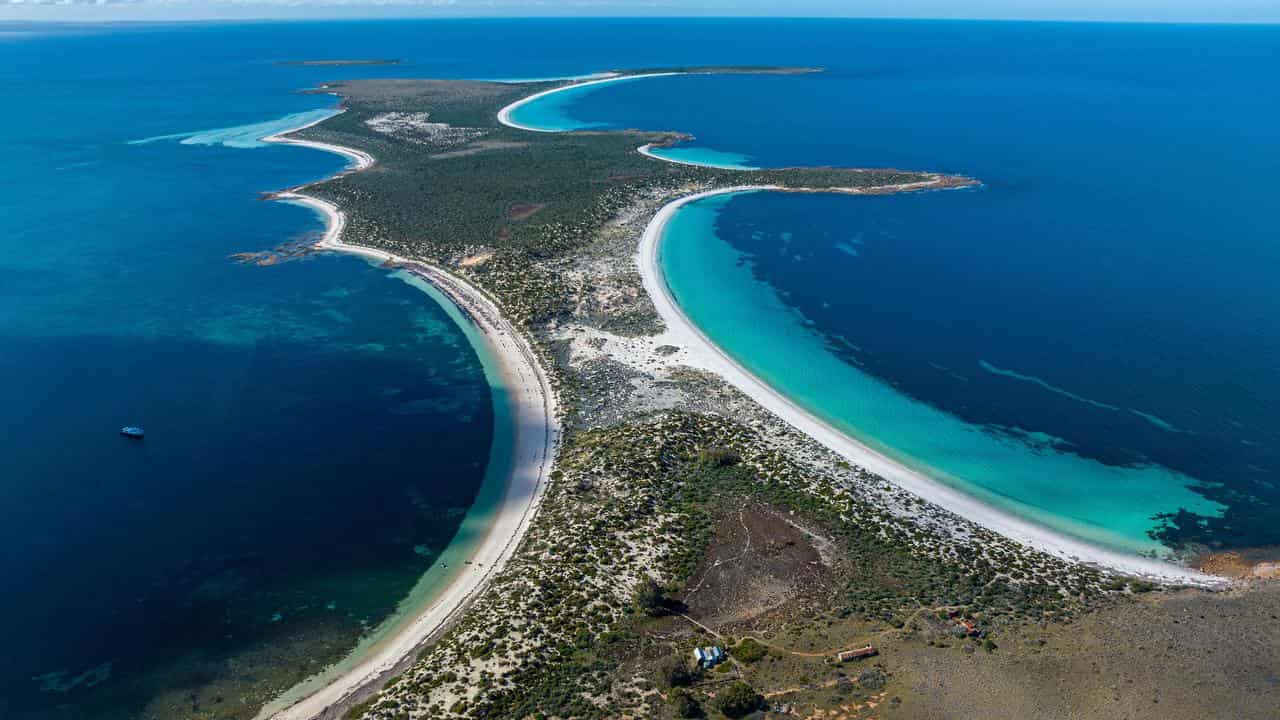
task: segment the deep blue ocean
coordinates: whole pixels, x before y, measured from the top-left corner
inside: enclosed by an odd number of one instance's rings
[[[952,421],[1011,446],[1115,469],[1117,485],[1139,476],[1170,492],[1168,510],[1202,501],[1212,518],[1164,537],[1249,545],[1277,542],[1277,434],[1276,222],[1268,193],[1280,164],[1275,135],[1280,32],[1273,28],[745,20],[546,20],[0,27],[0,75],[9,108],[0,119],[0,360],[0,572],[1,718],[250,717],[229,705],[288,684],[346,652],[356,637],[388,615],[449,541],[480,486],[495,435],[493,392],[464,333],[431,298],[355,259],[325,256],[260,267],[229,258],[315,235],[323,226],[308,209],[258,200],[259,193],[322,177],[343,167],[341,158],[295,147],[260,146],[241,128],[327,108],[333,99],[294,92],[343,77],[549,78],[626,67],[720,63],[821,65],[828,73],[793,77],[696,77],[634,82],[580,96],[564,111],[583,122],[692,131],[700,157],[754,165],[836,164],[972,173],[986,184],[978,190],[884,199],[743,195],[687,216],[707,253],[724,252],[720,305],[773,304],[780,334],[806,331],[783,361],[825,367],[809,375],[854,390],[870,377],[882,411],[927,408],[916,434]],[[398,56],[398,66],[305,68],[277,60]],[[1064,502],[1082,495],[1069,476],[1047,478]],[[148,429],[141,444],[115,435],[130,422]],[[868,437],[880,431],[851,410],[844,420]],[[1104,511],[1125,495],[1090,486]],[[132,141],[193,133],[200,143]],[[733,331],[715,339],[735,350]]]
[[[1271,195],[1280,164],[1279,27],[913,22],[782,25],[779,41],[804,35],[807,47],[755,62],[817,65],[827,72],[797,76],[666,77],[600,85],[527,107],[516,119],[549,127],[633,127],[690,132],[697,140],[665,153],[675,158],[740,166],[824,165],[932,170],[972,175],[985,183],[981,189],[887,197],[753,193],[704,200],[682,210],[670,227],[661,256],[667,280],[685,311],[722,347],[784,392],[854,435],[942,479],[1071,534],[1135,552],[1280,544],[1280,423],[1275,412],[1280,393],[1280,301],[1275,292],[1279,232]]]

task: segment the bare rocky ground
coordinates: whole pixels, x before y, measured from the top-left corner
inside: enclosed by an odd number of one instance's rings
[[[835,588],[833,582],[835,574],[827,563],[836,561],[828,550],[826,559],[819,549],[832,543],[802,527],[783,513],[751,503],[744,503],[735,510],[728,509],[719,517],[715,543],[692,576],[680,596],[690,617],[712,628],[746,627],[750,622],[791,602],[807,599],[828,603]]]

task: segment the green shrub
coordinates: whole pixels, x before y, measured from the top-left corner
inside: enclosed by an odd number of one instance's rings
[[[730,718],[741,718],[760,708],[763,703],[763,697],[754,691],[752,687],[744,682],[738,680],[716,695],[716,704],[721,713]]]
[[[358,720],[366,715],[378,698],[376,695],[363,701],[351,706],[343,715],[343,720]]]
[[[703,712],[700,706],[688,691],[678,690],[671,694],[670,700],[674,713],[677,718],[698,718],[703,716]]]
[[[667,612],[667,603],[665,595],[665,589],[653,580],[646,578],[639,583],[633,595],[633,602],[638,610],[652,617],[659,617]]]
[[[689,663],[682,656],[675,656],[664,659],[659,665],[658,673],[660,681],[667,687],[684,687],[692,684],[696,678],[696,674],[691,668]]]
[[[730,649],[731,654],[740,661],[748,664],[756,662],[762,659],[767,655],[768,651],[767,647],[751,638],[746,638]]]
[[[697,462],[701,465],[714,468],[722,467],[726,467],[738,464],[741,460],[739,454],[731,449],[719,446],[701,448],[698,452]]]

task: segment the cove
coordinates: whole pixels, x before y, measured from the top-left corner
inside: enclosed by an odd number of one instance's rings
[[[1280,112],[1275,94],[1256,92],[1273,66],[1274,28],[952,23],[870,23],[851,28],[843,54],[822,50],[832,38],[811,27],[815,49],[767,59],[824,66],[825,73],[793,77],[681,76],[599,86],[563,97],[561,127],[669,129],[696,137],[672,151],[731,155],[747,166],[893,167],[959,173],[982,179],[982,190],[873,198],[757,193],[684,206],[679,215],[715,206],[715,219],[702,219],[702,241],[724,250],[715,262],[666,267],[669,285],[693,298],[696,283],[719,283],[718,303],[760,308],[759,292],[792,311],[775,320],[806,331],[808,351],[770,362],[782,349],[725,321],[714,341],[785,392],[785,368],[818,363],[816,352],[872,380],[895,397],[894,413],[927,407],[940,412],[937,448],[897,431],[861,403],[795,398],[857,437],[988,501],[1101,544],[1143,553],[1265,546],[1280,543],[1279,427],[1272,409],[1280,398],[1275,366],[1280,350],[1274,318],[1275,217],[1265,210],[1278,147],[1265,119]],[[687,313],[711,336],[713,320],[691,298]],[[720,273],[742,266],[746,275],[727,285]],[[1094,49],[1086,60],[1070,50],[1083,43]],[[1052,470],[1052,481],[1026,477]]]

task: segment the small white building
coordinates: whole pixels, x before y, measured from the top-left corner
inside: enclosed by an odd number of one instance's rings
[[[726,659],[724,651],[717,645],[712,647],[703,647],[695,648],[693,652],[694,658],[699,667],[708,669],[718,664]]]

